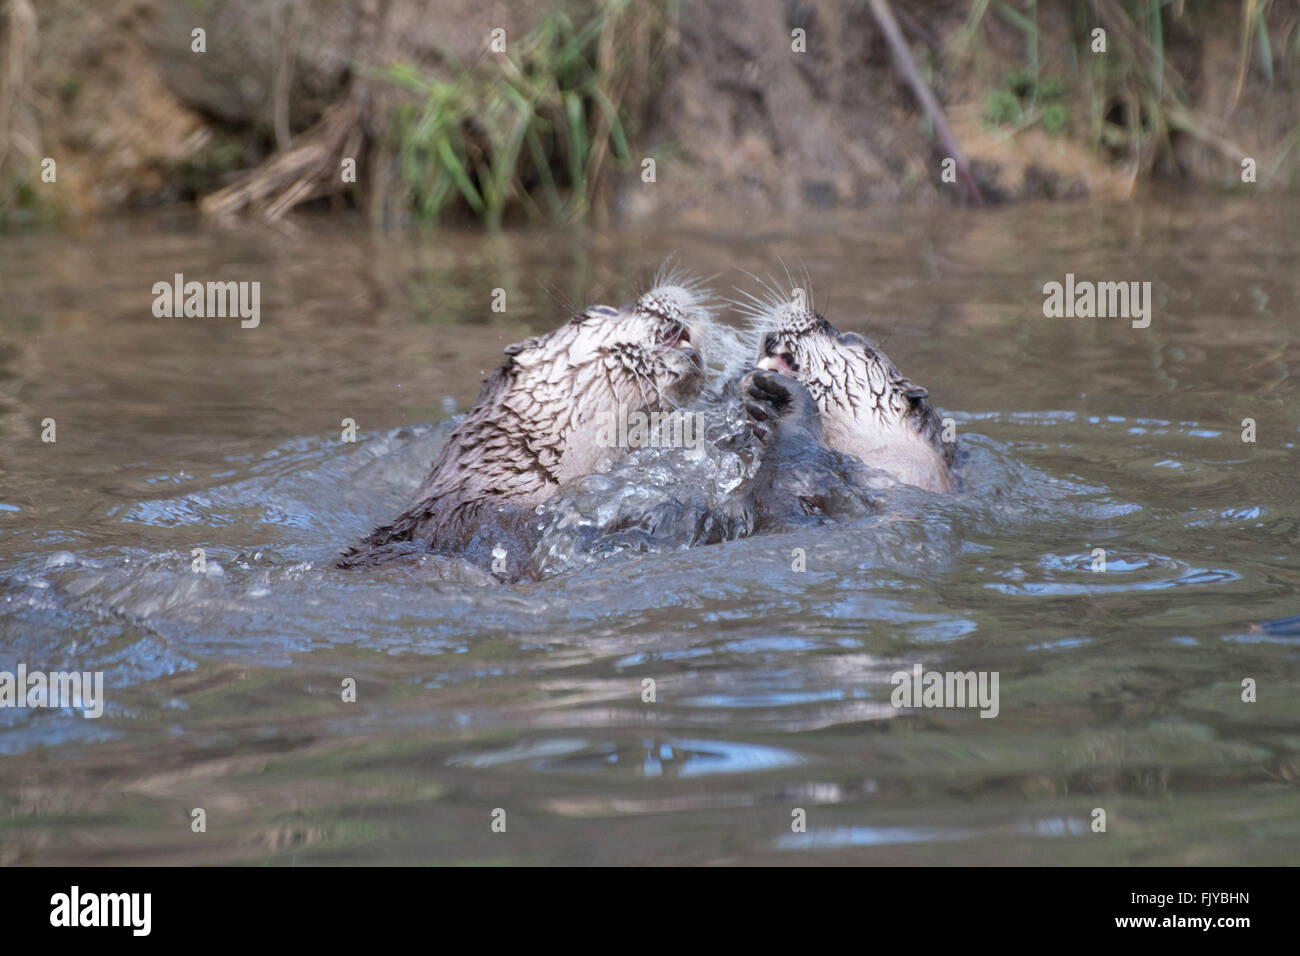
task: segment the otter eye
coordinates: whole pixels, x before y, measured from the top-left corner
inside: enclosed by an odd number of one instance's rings
[[[619,314],[619,310],[603,305],[592,305],[572,317],[569,321],[570,325],[579,326],[588,321],[604,318],[616,318]]]
[[[538,344],[539,337],[533,337],[510,345],[503,350],[505,355],[510,356],[517,356],[525,351],[534,347]]]

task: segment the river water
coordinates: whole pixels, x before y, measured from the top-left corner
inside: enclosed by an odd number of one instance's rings
[[[189,219],[154,215],[67,233],[0,236],[0,669],[103,671],[106,707],[98,720],[72,710],[0,708],[0,863],[833,863],[1294,864],[1300,848],[1300,620],[1300,491],[1298,487],[1300,202],[1183,197],[1119,206],[1026,206],[988,211],[874,210],[754,223],[690,221],[656,230],[473,232],[377,237],[349,218],[299,220],[298,234],[208,231]],[[857,525],[580,564],[535,583],[489,587],[430,580],[412,567],[336,572],[331,556],[406,504],[457,410],[464,412],[505,345],[559,325],[578,303],[626,303],[671,253],[724,294],[757,289],[750,276],[807,270],[818,304],[840,328],[865,332],[954,419],[967,454],[964,491],[950,496],[899,493],[880,516]],[[260,281],[260,325],[241,329],[238,318],[155,318],[152,286],[179,273],[193,281]],[[1044,318],[1044,282],[1151,281],[1152,320]],[[893,707],[891,675],[913,669],[998,674],[998,712]],[[342,441],[343,419],[356,421],[357,441]],[[505,290],[506,312],[492,312],[493,289]]]

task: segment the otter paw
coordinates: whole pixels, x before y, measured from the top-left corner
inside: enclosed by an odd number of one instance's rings
[[[819,412],[815,401],[806,387],[796,380],[776,372],[767,370],[754,370],[747,374],[741,384],[741,396],[746,410],[755,423],[755,433],[761,441],[767,441],[776,425],[799,425],[816,433],[820,432]]]

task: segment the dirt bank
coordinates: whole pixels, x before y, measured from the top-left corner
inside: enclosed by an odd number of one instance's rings
[[[201,199],[213,214],[278,216],[302,203],[355,203],[381,222],[446,215],[681,216],[726,206],[764,212],[897,201],[960,201],[963,190],[943,174],[946,151],[908,84],[870,3],[833,0],[706,0],[678,3],[553,3],[390,0],[100,0],[6,0],[0,13],[0,221],[87,214]],[[1287,189],[1300,181],[1300,12],[1291,5],[1229,0],[1170,4],[1157,22],[1146,5],[1106,0],[1033,4],[955,0],[895,3],[891,5],[911,59],[938,101],[985,200],[1130,196],[1160,179],[1214,188]],[[1241,181],[1245,159],[1254,160],[1256,183]],[[356,162],[355,183],[340,172],[345,160]],[[505,54],[493,48],[494,30],[504,30]],[[42,180],[49,158],[57,164],[55,182]],[[1096,50],[1096,29],[1105,29],[1105,51]]]

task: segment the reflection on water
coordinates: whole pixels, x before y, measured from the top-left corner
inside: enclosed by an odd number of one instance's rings
[[[985,830],[951,828],[846,826],[811,830],[782,836],[778,842],[780,849],[799,850],[820,850],[864,846],[875,846],[921,842],[946,842],[988,837],[989,833]],[[1085,836],[1090,830],[1083,819],[1066,819],[1058,817],[1031,821],[1016,828],[1019,834],[1041,837]]]
[[[273,236],[198,232],[191,223],[141,220],[73,236],[0,237],[0,668],[103,670],[106,716],[0,708],[0,863],[473,862],[1285,863],[1300,851],[1300,600],[1296,366],[1300,248],[1293,207],[1189,200],[1178,206],[1020,208],[973,214],[945,210],[625,233],[379,238],[332,220],[291,244]],[[945,498],[899,490],[885,513],[862,524],[652,555],[611,548],[587,562],[564,534],[550,537],[549,578],[508,588],[431,579],[416,566],[346,574],[328,567],[333,553],[402,507],[446,433],[506,344],[559,324],[573,303],[627,301],[672,250],[725,291],[784,262],[806,266],[833,322],[884,339],[891,357],[954,418],[968,451],[965,491]],[[1042,286],[1066,274],[1154,282],[1153,325],[1042,318]],[[262,325],[153,318],[150,287],[171,274],[262,282]],[[1000,714],[892,707],[890,675],[913,668],[1000,673]],[[208,833],[190,832],[192,808],[208,811]],[[39,442],[42,419],[57,420],[57,443]],[[490,311],[492,289],[506,289],[508,312]],[[358,422],[358,442],[340,441],[342,419]],[[1107,810],[1107,833],[1090,831],[1096,807]],[[1257,703],[1241,702],[1244,678],[1257,683]],[[491,831],[495,808],[507,811],[506,834]],[[1240,440],[1248,417],[1259,440]]]
[[[621,767],[634,775],[650,777],[668,774],[682,778],[762,770],[801,763],[797,754],[771,747],[717,740],[645,739],[622,746],[616,742],[595,742],[586,738],[559,738],[516,745],[504,750],[485,753],[456,755],[448,759],[449,765],[483,768],[519,763],[534,771],[573,772],[599,772]]]

